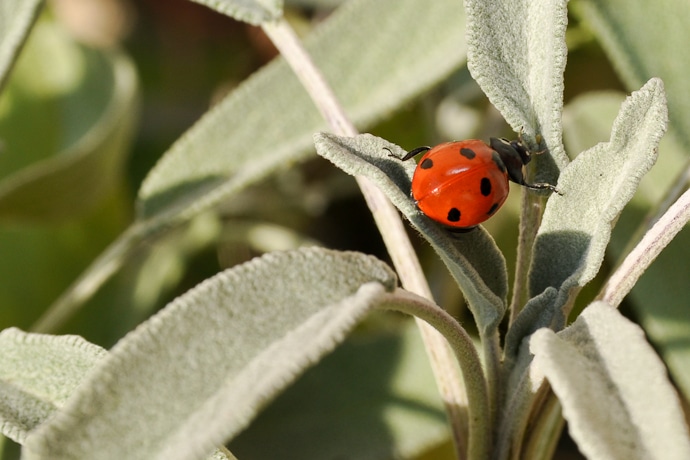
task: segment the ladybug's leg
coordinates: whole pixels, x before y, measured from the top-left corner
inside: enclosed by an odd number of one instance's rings
[[[388,151],[390,156],[395,158],[401,161],[406,161],[419,154],[428,151],[432,147],[424,146],[423,147],[419,147],[412,150],[408,152],[401,158],[393,154],[392,150],[384,146],[383,149]]]
[[[431,150],[431,147],[427,146],[422,146],[414,149],[410,151],[404,156],[399,160],[404,161],[406,161],[421,153],[427,152],[427,151]]]
[[[555,186],[547,183],[538,183],[530,184],[522,182],[524,183],[520,184],[527,188],[534,190],[549,190],[562,196],[564,194],[558,190]]]

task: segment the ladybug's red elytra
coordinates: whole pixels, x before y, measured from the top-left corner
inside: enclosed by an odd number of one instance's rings
[[[412,196],[418,208],[429,218],[451,229],[458,231],[469,230],[488,219],[501,207],[509,193],[509,180],[533,190],[547,189],[560,194],[554,185],[543,183],[530,184],[525,182],[522,169],[531,159],[531,152],[519,141],[510,141],[500,138],[490,138],[490,146],[484,142],[476,139],[444,143],[433,147],[419,147],[407,153],[401,160],[406,161],[419,154],[425,152],[416,167],[412,181]]]

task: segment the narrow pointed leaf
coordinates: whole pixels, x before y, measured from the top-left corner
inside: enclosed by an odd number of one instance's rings
[[[581,451],[587,458],[606,459],[639,459],[660,458],[672,460],[690,459],[690,441],[680,402],[667,376],[665,367],[645,338],[643,330],[625,318],[614,308],[601,301],[589,306],[572,326],[557,334],[548,329],[541,329],[532,336],[530,349],[535,356],[534,361],[535,374],[544,374],[559,399],[572,436]]]
[[[192,127],[164,156],[148,175],[139,192],[140,218],[182,219],[204,207],[212,205],[283,167],[305,158],[313,152],[312,134],[327,127],[295,76],[282,59],[277,59],[248,79]],[[317,30],[305,39],[305,46],[355,123],[361,127],[378,120],[445,77],[465,59],[462,6],[456,0],[440,0],[425,4],[414,0],[354,0],[337,11]],[[411,34],[409,30],[424,30],[424,34]],[[422,73],[412,69],[426,69]]]
[[[481,0],[465,0],[468,22],[468,66],[473,76],[490,100],[516,132],[523,130],[531,140],[537,134],[542,135],[551,155],[536,158],[539,182],[555,182],[559,168],[563,169],[568,162],[563,146],[560,120],[563,103],[563,77],[567,56],[565,33],[567,22],[567,0],[537,0],[501,0],[489,2]]]
[[[43,2],[39,0],[3,0],[0,4],[0,91],[2,90],[9,71],[19,50],[20,50],[38,12]]]
[[[277,19],[282,15],[283,5],[283,0],[193,0],[194,2],[202,4],[219,12],[232,17],[240,21],[246,22],[255,25],[259,25],[264,22]]]
[[[375,182],[391,201],[420,232],[438,253],[461,288],[483,333],[497,327],[504,313],[507,290],[507,277],[505,261],[490,235],[481,226],[468,233],[451,234],[422,214],[416,207],[410,196],[411,179],[415,167],[413,162],[402,162],[395,157],[401,158],[405,152],[399,147],[375,136],[364,134],[351,138],[322,133],[314,135],[317,152],[351,175],[363,175]]]
[[[370,256],[314,248],[267,255],[226,271],[206,281],[176,300],[117,344],[61,411],[27,438],[24,459],[157,459],[203,459],[215,446],[235,435],[249,423],[260,409],[308,367],[334,348],[386,290],[392,290],[396,283],[395,275],[386,265]]]
[[[530,277],[530,290],[533,297],[550,286],[560,290],[556,303],[561,307],[566,304],[573,291],[590,281],[600,268],[615,220],[625,205],[632,197],[642,176],[650,169],[656,160],[658,144],[666,129],[667,116],[664,91],[660,80],[652,79],[642,88],[630,96],[623,105],[613,127],[609,143],[602,143],[580,154],[562,173],[558,185],[563,195],[553,195],[548,201],[535,244],[534,255]],[[553,327],[562,328],[565,321],[565,314],[556,314]]]
[[[29,432],[49,418],[67,399],[97,362],[105,356],[106,351],[77,336],[54,336],[26,333],[15,328],[0,331],[0,433],[19,443],[23,442]]]

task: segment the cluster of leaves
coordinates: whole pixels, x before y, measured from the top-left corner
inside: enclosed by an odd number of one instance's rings
[[[615,310],[621,293],[593,302],[566,328],[577,295],[599,272],[617,220],[656,161],[660,140],[667,128],[667,103],[662,75],[670,98],[671,128],[684,145],[690,145],[681,60],[655,62],[682,29],[682,14],[670,18],[671,10],[622,7],[616,1],[578,0],[574,10],[595,28],[633,92],[620,107],[607,142],[568,149],[580,152],[571,162],[562,141],[567,12],[565,0],[496,2],[441,0],[426,4],[410,0],[351,0],[306,39],[305,47],[356,125],[367,127],[444,79],[465,62],[475,80],[515,132],[521,132],[534,150],[544,150],[528,171],[539,181],[557,182],[562,195],[524,194],[515,285],[510,305],[506,262],[490,234],[483,229],[452,236],[420,213],[408,195],[414,165],[398,162],[387,153],[402,155],[403,149],[373,135],[345,136],[318,132],[330,129],[301,87],[310,83],[293,75],[294,56],[275,60],[234,89],[166,152],[138,190],[136,219],[52,306],[33,328],[48,333],[70,318],[125,264],[181,229],[188,231],[182,253],[220,237],[213,211],[286,166],[318,153],[349,174],[373,181],[436,251],[466,299],[479,333],[478,345],[453,317],[429,300],[400,288],[394,271],[375,257],[315,247],[270,253],[217,274],[180,296],[106,351],[78,336],[50,335],[8,328],[0,333],[0,433],[22,445],[22,458],[220,458],[234,458],[222,445],[242,432],[267,405],[315,363],[342,345],[347,335],[373,310],[395,310],[420,318],[443,334],[459,362],[459,384],[468,398],[459,413],[449,412],[458,456],[473,459],[551,456],[565,417],[579,449],[590,458],[690,458],[690,443],[680,404],[662,363],[638,327]],[[100,53],[74,44],[40,20],[32,35],[45,34],[45,43],[65,45],[55,57],[54,91],[74,86],[96,101],[97,122],[85,127],[76,121],[68,97],[57,105],[60,133],[43,137],[44,149],[61,153],[27,165],[27,159],[4,163],[0,185],[0,217],[10,222],[46,222],[71,216],[108,195],[121,171],[136,105],[136,85],[130,61],[120,52]],[[413,385],[432,375],[420,355],[410,352],[397,372],[414,382],[377,396],[365,409],[385,406],[395,414],[382,421],[391,437],[354,445],[341,433],[317,447],[292,435],[292,456],[411,457],[449,437],[438,401]],[[12,0],[0,6],[0,82],[6,82],[41,2]],[[283,22],[281,1],[202,1],[198,2],[269,31]],[[15,106],[37,111],[20,99],[36,91],[31,78],[47,58],[39,41],[33,59],[17,63],[0,104],[0,117]],[[26,135],[26,113],[0,129],[6,150],[17,149]],[[651,17],[662,17],[667,26],[662,43],[635,35]],[[584,99],[565,111],[574,133],[593,106]],[[385,367],[385,354],[372,353],[373,368]],[[414,334],[406,333],[405,346],[422,349]],[[686,394],[685,372],[671,367]],[[510,307],[509,326],[502,337],[500,325]],[[351,426],[368,416],[352,410]],[[355,433],[374,438],[372,430]],[[30,242],[46,238],[38,232]],[[447,372],[458,373],[452,361]],[[679,232],[682,222],[666,234]]]

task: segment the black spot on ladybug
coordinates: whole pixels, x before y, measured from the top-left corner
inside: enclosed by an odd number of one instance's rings
[[[451,208],[448,212],[447,219],[448,221],[453,222],[458,222],[460,219],[461,214],[459,209],[455,208]]]
[[[426,158],[419,165],[421,169],[429,169],[433,167],[433,162],[431,159],[427,158]]]
[[[490,216],[494,214],[499,207],[499,205],[498,203],[494,203],[488,211],[487,214],[488,215]]]
[[[472,149],[466,148],[461,148],[460,153],[462,156],[466,158],[471,160],[475,158],[476,154]]]
[[[506,171],[506,167],[499,154],[495,151],[493,151],[492,154],[492,160],[500,171],[503,173],[507,172]]]
[[[485,177],[481,179],[480,186],[480,191],[483,196],[488,196],[490,195],[492,190],[492,186],[491,181],[487,178]]]

